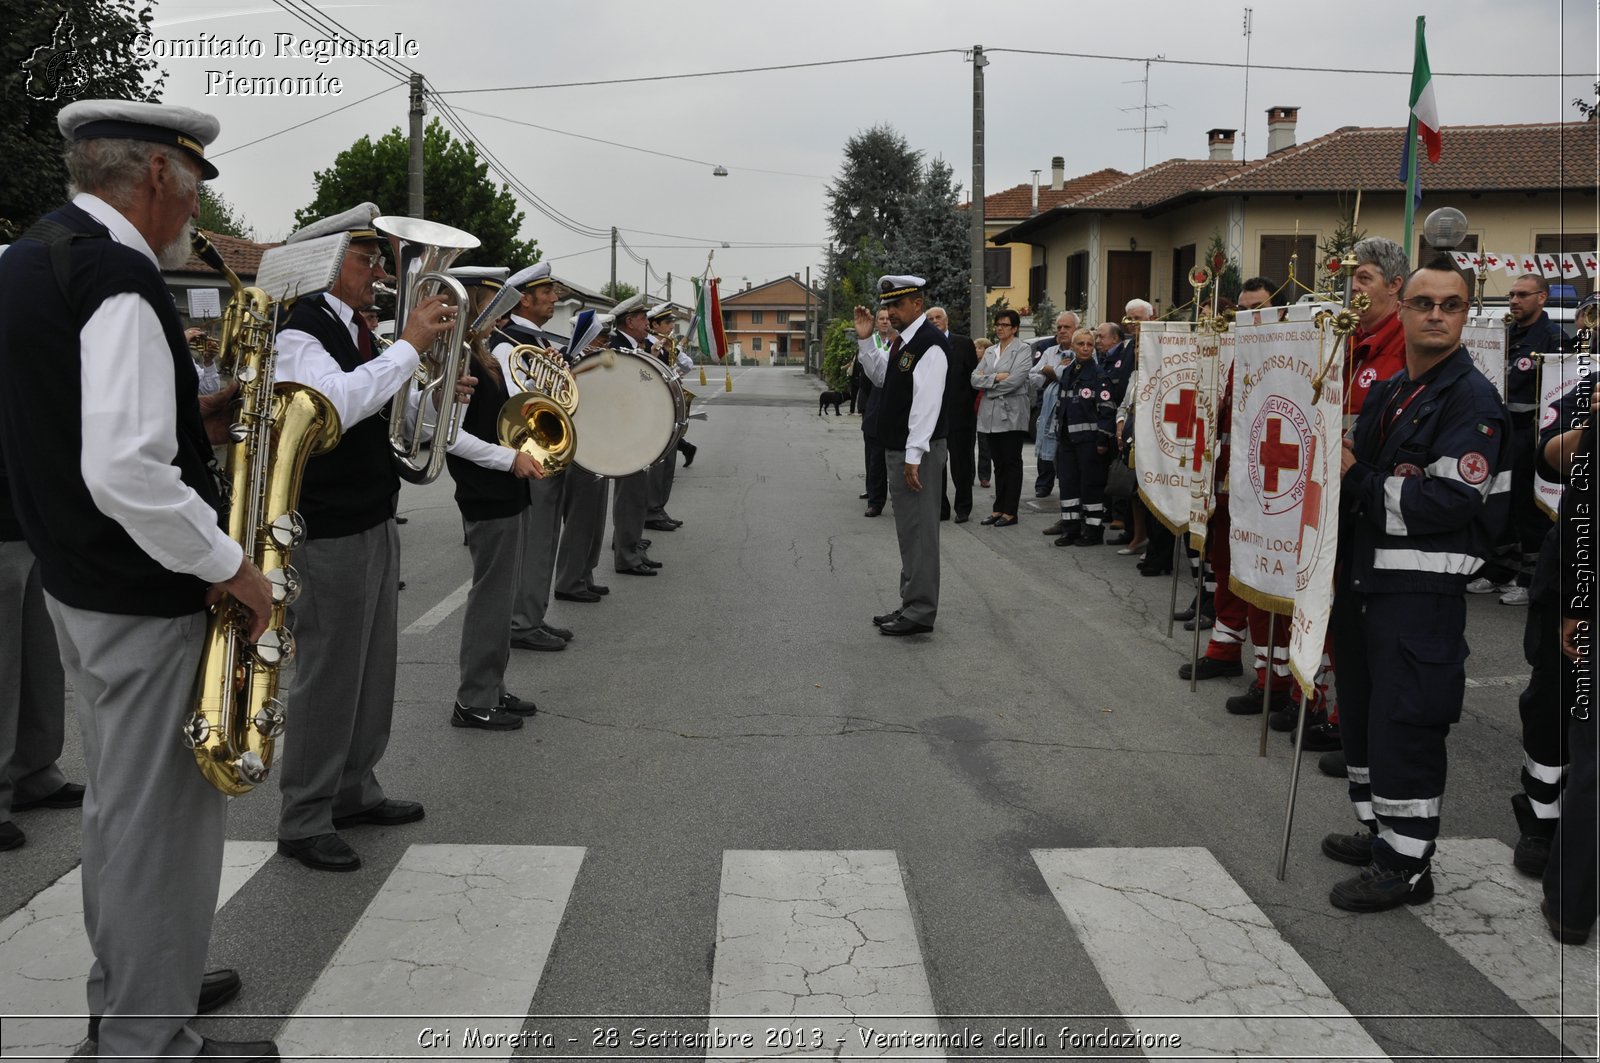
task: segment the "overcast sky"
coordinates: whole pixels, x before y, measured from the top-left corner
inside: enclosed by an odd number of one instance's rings
[[[674,5],[613,0],[576,4],[526,0],[402,0],[316,5],[361,38],[406,34],[420,51],[406,62],[442,91],[665,75],[950,49],[940,54],[814,68],[627,84],[446,95],[471,131],[539,197],[584,228],[613,227],[660,276],[698,274],[712,246],[725,289],[819,266],[827,236],[824,193],[848,136],[878,123],[892,124],[916,148],[949,161],[966,189],[971,175],[972,66],[961,53],[973,46],[1244,63],[1243,4],[1132,0],[1114,4],[1016,0],[891,2],[822,0],[786,4],[696,0]],[[1591,94],[1598,64],[1595,0],[1459,0],[1410,4],[1350,0],[1330,8],[1255,0],[1248,86],[1243,69],[1151,64],[1148,121],[1142,114],[1144,63],[995,52],[986,68],[988,193],[1048,175],[1051,155],[1065,155],[1068,177],[1110,166],[1129,172],[1171,157],[1205,158],[1207,128],[1244,126],[1250,159],[1265,153],[1267,106],[1298,105],[1300,141],[1349,125],[1401,125],[1405,122],[1415,15],[1427,15],[1427,40],[1448,153],[1450,125],[1572,120],[1571,97]],[[276,34],[320,35],[281,7],[264,0],[157,0],[155,34],[162,46],[206,33],[262,41],[264,59],[167,58],[165,100],[213,112],[222,122],[216,186],[265,240],[281,238],[312,195],[313,174],[364,133],[378,136],[406,121],[406,90],[364,61],[274,58]],[[558,272],[593,287],[609,278],[608,240],[566,230],[525,204],[524,236],[536,239]],[[249,77],[333,75],[344,82],[341,94],[292,98],[207,94],[208,69]],[[682,162],[511,124],[504,117],[704,161]],[[1304,72],[1306,66],[1407,71],[1401,76]],[[617,274],[637,287],[645,269],[620,251]],[[1450,72],[1561,74],[1567,78],[1447,77]],[[247,142],[310,119],[312,123],[246,148]],[[387,86],[397,86],[372,100],[328,114]],[[809,246],[740,248],[740,241]],[[1120,127],[1166,126],[1147,136]]]

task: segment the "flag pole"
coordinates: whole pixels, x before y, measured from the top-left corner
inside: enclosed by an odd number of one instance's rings
[[[1420,15],[1416,19],[1416,38],[1411,97],[1408,102],[1408,119],[1406,149],[1407,166],[1406,183],[1406,199],[1404,219],[1404,249],[1407,256],[1411,257],[1415,213],[1418,190],[1418,119],[1416,112],[1418,89],[1417,79],[1419,74],[1418,60],[1425,62],[1425,17]]]

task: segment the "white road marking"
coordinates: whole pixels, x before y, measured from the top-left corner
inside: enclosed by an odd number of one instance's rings
[[[937,1035],[939,1028],[919,944],[897,857],[893,851],[729,851],[724,853],[710,1008],[710,1030],[726,1037],[751,1037],[751,1047],[710,1047],[707,1057],[720,1059],[786,1055],[944,1059],[940,1049],[875,1042],[875,1035]],[[786,1040],[770,1041],[769,1029]]]
[[[1138,1046],[1149,1056],[1280,1058],[1289,1057],[1387,1059],[1386,1055],[1212,855],[1203,848],[1035,849],[1033,857],[1129,1026],[1144,1037],[1166,1039]],[[1179,1016],[1182,1020],[1146,1016]]]
[[[1596,1057],[1597,946],[1562,946],[1549,934],[1539,908],[1543,895],[1541,883],[1514,870],[1511,847],[1492,839],[1445,839],[1440,842],[1432,863],[1436,894],[1432,901],[1411,910],[1453,949],[1522,1008],[1538,1020],[1581,1058]]]
[[[450,1058],[511,1058],[586,851],[578,847],[470,845],[411,845],[276,1039],[284,1058],[416,1058],[426,1046],[419,1042],[422,1030],[451,1031]]]
[[[471,579],[462,584],[402,631],[403,636],[426,634],[430,632],[465,603],[471,588]]]
[[[0,924],[0,1016],[71,1016],[59,1018],[7,1018],[0,1026],[0,1055],[45,1059],[67,1059],[86,1036],[85,985],[93,957],[83,924],[81,867],[75,867]],[[276,850],[275,842],[226,841],[217,908],[221,908]]]

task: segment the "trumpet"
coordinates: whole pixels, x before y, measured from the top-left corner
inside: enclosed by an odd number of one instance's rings
[[[436,431],[430,440],[421,410],[408,430],[405,413],[412,398],[412,387],[403,387],[391,402],[389,439],[399,474],[410,483],[431,483],[443,470],[446,451],[460,433],[461,409],[451,393],[467,368],[465,359],[468,297],[464,286],[446,272],[460,254],[479,246],[478,239],[460,230],[423,219],[385,215],[373,220],[374,228],[390,237],[396,251],[396,289],[395,336],[402,335],[410,309],[431,295],[448,291],[459,311],[452,331],[440,336],[422,352],[415,382],[419,402],[449,403],[442,441]]]

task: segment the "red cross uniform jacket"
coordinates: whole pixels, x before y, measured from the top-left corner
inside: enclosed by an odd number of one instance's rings
[[[1370,332],[1359,330],[1354,335],[1351,353],[1347,363],[1345,410],[1348,420],[1361,413],[1364,402],[1374,384],[1391,378],[1405,368],[1405,345],[1402,325],[1396,311]]]
[[[1465,348],[1459,348],[1414,382],[1403,372],[1373,386],[1352,434],[1355,463],[1342,479],[1340,536],[1341,586],[1363,593],[1464,593],[1467,581],[1491,553],[1494,534],[1507,517],[1510,483],[1506,414],[1494,387],[1478,372]]]

